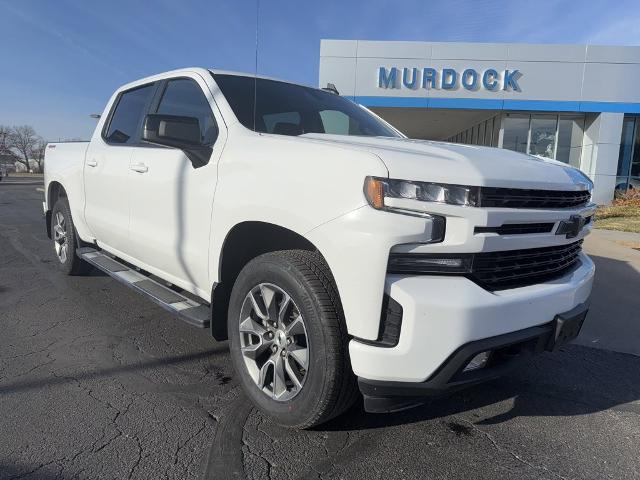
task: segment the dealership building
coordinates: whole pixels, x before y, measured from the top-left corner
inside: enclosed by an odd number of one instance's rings
[[[558,160],[580,168],[594,180],[594,201],[601,204],[610,203],[616,189],[640,188],[640,47],[610,46],[408,42],[393,41],[321,40],[319,80],[321,87],[333,83],[341,94],[371,109],[410,137],[500,147]]]

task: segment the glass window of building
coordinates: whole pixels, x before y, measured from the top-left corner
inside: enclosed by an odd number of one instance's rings
[[[563,114],[559,115],[541,114],[505,114],[502,121],[502,138],[501,147],[521,152],[559,160],[575,167],[580,167],[585,118],[584,114]],[[499,131],[495,124],[500,124],[499,117],[495,117],[492,145],[499,145],[498,139]]]
[[[484,145],[485,127],[485,122],[483,122],[479,124],[478,129],[478,139],[477,144],[480,145]]]
[[[496,147],[500,146],[500,137],[501,121],[501,117],[497,115],[494,119],[492,138],[491,143],[492,141],[491,146]]]
[[[557,127],[557,116],[549,116],[545,115],[537,116],[533,115],[531,119],[529,154],[550,158],[555,158],[556,129]]]
[[[617,172],[616,189],[625,191],[630,188],[640,188],[640,124],[639,117],[631,116],[625,116],[623,122]]]
[[[640,117],[636,117],[635,126],[635,138],[630,173],[631,177],[640,177]]]
[[[523,153],[527,153],[527,148],[530,122],[529,115],[507,114],[503,120],[503,135],[502,148],[508,149]]]
[[[575,167],[579,167],[580,163],[584,126],[584,115],[578,115],[568,116],[560,115],[558,123],[557,148],[556,155],[556,159],[569,164]]]
[[[477,126],[474,126],[472,129],[472,133],[471,144],[477,144],[478,131]]]
[[[486,121],[485,133],[484,144],[486,146],[490,146],[492,145],[491,141],[491,137],[493,130],[493,126],[494,118],[491,118]]]

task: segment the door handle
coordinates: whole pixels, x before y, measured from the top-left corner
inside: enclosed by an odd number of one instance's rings
[[[98,162],[94,159],[86,161],[86,164],[91,167],[96,167],[98,164]]]
[[[130,169],[136,172],[141,173],[145,173],[148,171],[148,167],[144,164],[142,163],[138,163],[136,164],[132,164],[130,167]]]

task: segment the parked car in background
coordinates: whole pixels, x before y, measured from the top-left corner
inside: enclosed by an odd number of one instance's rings
[[[204,69],[183,69],[143,79],[119,88],[109,101],[90,142],[52,143],[46,148],[44,209],[47,229],[63,272],[80,275],[92,264],[194,326],[209,327],[215,339],[227,339],[238,380],[253,403],[284,426],[309,427],[331,419],[351,406],[360,389],[368,412],[388,412],[414,405],[419,399],[496,378],[527,354],[555,349],[577,336],[586,315],[595,266],[582,250],[583,239],[592,229],[591,181],[575,167],[502,149],[409,139],[367,109],[330,92],[275,80]]]

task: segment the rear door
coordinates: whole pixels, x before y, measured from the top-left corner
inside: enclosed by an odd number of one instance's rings
[[[208,250],[213,200],[217,179],[217,164],[224,142],[226,130],[218,127],[223,124],[207,85],[198,74],[169,79],[161,83],[150,113],[194,117],[198,119],[204,143],[213,147],[213,152],[208,162],[203,166],[196,168],[181,149],[149,144],[135,148],[131,161],[130,194],[130,240],[135,258],[164,278],[193,292],[208,295]]]
[[[94,136],[90,144],[85,157],[84,175],[85,195],[85,218],[93,234],[102,247],[128,254],[130,203],[129,193],[130,163],[134,147],[139,144],[142,120],[153,98],[157,83],[151,83],[121,92],[114,103],[108,118],[102,131]]]

